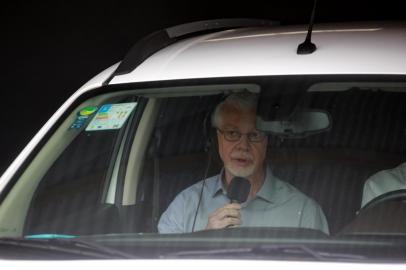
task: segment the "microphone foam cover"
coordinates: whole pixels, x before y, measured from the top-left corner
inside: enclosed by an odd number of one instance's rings
[[[235,202],[242,203],[246,201],[248,197],[250,191],[251,185],[248,179],[241,177],[234,177],[231,181],[228,187],[227,194],[231,201],[231,202]]]

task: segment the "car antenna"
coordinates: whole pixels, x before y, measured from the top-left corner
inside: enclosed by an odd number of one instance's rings
[[[312,30],[314,22],[315,13],[317,0],[314,0],[312,14],[311,12],[311,17],[307,34],[305,41],[298,46],[297,50],[297,54],[301,54],[301,55],[305,54],[309,54],[313,53],[316,49],[316,45],[315,44],[311,42],[311,38]]]

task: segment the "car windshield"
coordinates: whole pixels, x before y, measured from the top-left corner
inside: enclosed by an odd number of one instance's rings
[[[263,258],[356,261],[363,260],[392,261],[406,258],[406,107],[406,76],[305,75],[192,80],[128,84],[125,88],[110,86],[93,90],[77,100],[47,135],[7,186],[1,197],[0,230],[1,241],[18,239],[35,243],[51,239],[86,244],[87,249],[95,246],[116,251],[109,254],[113,257],[194,258]]]

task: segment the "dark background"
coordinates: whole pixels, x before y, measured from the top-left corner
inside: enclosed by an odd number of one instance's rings
[[[45,1],[10,1],[2,3],[0,10],[1,35],[0,40],[1,96],[0,133],[1,150],[0,159],[0,175],[47,120],[73,92],[95,75],[121,59],[129,49],[138,39],[152,31],[182,23],[198,20],[244,17],[279,20],[281,24],[308,23],[313,1],[306,0],[298,1],[287,0],[283,1],[270,0],[266,1],[180,1],[147,0],[139,1],[107,1],[79,2],[55,0]],[[357,1],[319,0],[316,16],[316,22],[362,21],[369,20],[406,20],[405,10],[401,6],[401,1],[390,0],[377,2],[365,1]]]

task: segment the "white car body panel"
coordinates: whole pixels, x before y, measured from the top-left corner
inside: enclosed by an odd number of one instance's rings
[[[316,270],[324,270],[327,268],[330,270],[353,269],[364,270],[382,270],[390,269],[395,270],[404,268],[404,264],[390,264],[386,263],[376,264],[344,263],[311,262],[289,261],[253,260],[73,260],[71,261],[0,261],[2,268],[6,269],[21,270],[29,268],[33,270],[53,270],[56,268],[60,270],[68,270],[73,269],[77,270],[88,269],[108,270],[115,269],[157,269],[180,270],[188,270],[192,269],[196,270],[219,269],[254,269],[259,270],[280,269],[278,270],[289,269]]]
[[[307,33],[306,26],[298,27],[275,27],[263,29],[241,29],[225,31],[179,42],[156,53],[139,66],[131,73],[115,77],[110,83],[115,84],[131,82],[223,77],[274,75],[321,74],[406,74],[406,62],[399,59],[406,59],[406,25],[400,25],[395,29],[388,29],[386,24],[353,24],[348,25],[327,25],[315,26],[312,35],[312,42],[318,47],[314,53],[307,55],[298,55],[296,51],[298,45],[304,41]],[[380,48],[384,48],[383,52],[377,55],[376,51]]]

